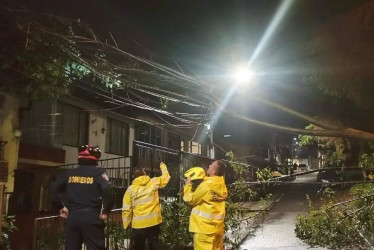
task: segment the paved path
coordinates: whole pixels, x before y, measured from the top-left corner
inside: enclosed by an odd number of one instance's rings
[[[295,183],[280,187],[284,195],[280,200],[280,201],[273,206],[263,224],[258,227],[254,232],[254,235],[248,236],[244,241],[240,247],[241,250],[280,249],[298,250],[301,249],[310,249],[309,246],[302,242],[296,235],[294,231],[295,228],[296,218],[298,214],[305,213],[307,209],[306,194],[314,195],[317,191],[319,187],[316,185],[297,183],[300,182],[316,181],[316,174],[310,174],[306,176],[298,176]],[[312,248],[315,249],[325,249],[323,248]]]

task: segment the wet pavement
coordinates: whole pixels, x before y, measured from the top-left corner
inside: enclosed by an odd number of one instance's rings
[[[256,228],[253,233],[244,240],[239,249],[241,250],[268,249],[288,249],[292,250],[305,249],[311,249],[308,245],[302,242],[296,235],[294,231],[296,222],[297,215],[307,212],[307,208],[306,193],[313,197],[319,189],[319,185],[306,184],[301,182],[316,182],[316,173],[315,173],[304,176],[298,176],[297,179],[294,183],[280,186],[279,191],[285,195],[272,207],[263,223]],[[311,248],[314,249],[326,249],[324,248]]]

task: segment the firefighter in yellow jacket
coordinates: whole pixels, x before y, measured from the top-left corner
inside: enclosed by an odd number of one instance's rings
[[[141,250],[145,249],[145,241],[147,240],[151,250],[159,250],[159,240],[160,224],[162,220],[158,194],[158,189],[166,186],[170,179],[170,176],[165,163],[161,162],[160,167],[162,174],[160,177],[149,178],[143,169],[138,167],[133,170],[133,179],[132,184],[129,186],[123,198],[123,204],[122,213],[123,225],[126,230],[131,222],[132,232],[132,236],[134,240],[134,246],[136,250]]]
[[[188,178],[184,187],[183,200],[193,207],[190,216],[189,231],[194,233],[194,250],[222,250],[223,248],[224,225],[225,209],[225,201],[228,194],[224,179],[224,174],[225,166],[224,162],[218,160],[212,163],[207,171],[207,175],[195,191],[192,191],[191,179]]]

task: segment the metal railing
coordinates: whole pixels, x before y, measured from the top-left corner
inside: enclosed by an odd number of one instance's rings
[[[50,192],[50,184],[65,171],[78,167],[78,163],[73,164],[69,164],[50,167],[44,167],[21,169],[17,169],[15,173],[19,187],[23,187],[17,189],[12,193],[10,201],[10,208],[12,213],[37,211],[46,212],[51,211]],[[117,208],[121,206],[121,202],[117,201],[122,198],[124,191],[129,185],[131,181],[132,163],[132,157],[117,157],[115,158],[105,159],[98,161],[98,167],[103,168],[110,180],[110,189],[119,197],[116,201]],[[43,176],[42,182],[33,182],[34,179],[37,179],[37,176]],[[31,197],[31,194],[40,194],[36,197]],[[20,185],[21,182],[25,182],[24,183]]]
[[[98,167],[103,168],[111,181],[111,187],[116,188],[122,188],[127,187],[130,183],[131,177],[132,157],[118,157],[116,158],[104,159],[98,161]],[[78,167],[78,162],[73,164],[69,164],[57,166],[60,171],[71,169]]]
[[[115,207],[119,208],[122,204],[122,198],[124,193],[126,189],[130,184],[131,180],[132,164],[132,157],[118,157],[98,161],[98,167],[104,169],[109,179],[110,183],[110,189],[115,201]],[[51,210],[50,202],[49,187],[49,182],[47,185],[41,186],[43,190],[41,197],[40,207],[47,211]],[[57,167],[57,170],[54,174],[55,176],[60,174],[65,171],[78,167],[77,163],[73,164],[61,165]]]
[[[126,189],[130,185],[132,166],[135,165],[145,168],[148,175],[152,177],[157,176],[161,174],[158,164],[162,161],[166,162],[170,174],[172,178],[166,188],[159,190],[160,199],[169,201],[178,199],[178,195],[183,185],[182,181],[184,172],[191,167],[196,166],[207,167],[214,159],[207,158],[202,156],[188,153],[167,148],[138,141],[134,141],[134,158],[124,157],[102,160],[99,163],[99,167],[104,168],[111,182],[112,189],[115,193],[116,205],[117,209],[112,210],[107,222],[106,229],[106,243],[107,249],[129,249],[130,243],[130,230],[124,230],[122,224],[121,208],[123,195]],[[36,218],[34,226],[33,249],[63,249],[64,241],[64,219],[59,216],[46,217]],[[65,171],[77,167],[77,164],[62,165],[58,167],[59,171]],[[226,171],[226,183],[231,183],[234,179],[233,171]]]
[[[59,216],[50,216],[46,217],[36,218],[34,221],[34,226],[33,243],[32,250],[64,250],[64,226],[66,219]],[[125,250],[130,248],[130,241],[131,229],[123,229],[121,209],[114,209],[110,213],[106,222],[105,233],[105,239],[106,249],[115,250]],[[84,245],[82,249],[87,249]]]
[[[159,162],[163,161],[167,164],[169,172],[172,177],[170,182],[167,187],[167,189],[173,189],[175,195],[181,187],[182,175],[188,169],[194,166],[199,166],[207,168],[209,164],[215,160],[215,159],[208,158],[200,155],[190,153],[167,148],[160,146],[134,140],[133,142],[134,156],[134,166],[136,165],[144,168],[151,177],[159,175],[160,171],[158,167]],[[232,183],[235,178],[232,168],[229,167],[230,163],[226,160],[225,162],[227,166],[225,177],[227,183]],[[246,167],[248,171],[252,170],[256,168],[244,163],[242,165]],[[166,191],[169,193],[173,193],[170,191]],[[251,176],[254,176],[253,172]]]
[[[64,227],[65,221],[62,217],[58,216],[50,216],[48,217],[35,218],[34,223],[33,246],[32,250],[37,250],[42,249],[49,250],[64,250]]]

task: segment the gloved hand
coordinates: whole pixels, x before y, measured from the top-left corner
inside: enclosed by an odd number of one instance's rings
[[[163,162],[160,163],[160,168],[166,168],[166,164]]]
[[[192,178],[188,177],[185,182],[185,185],[191,185],[192,183],[191,179]]]

